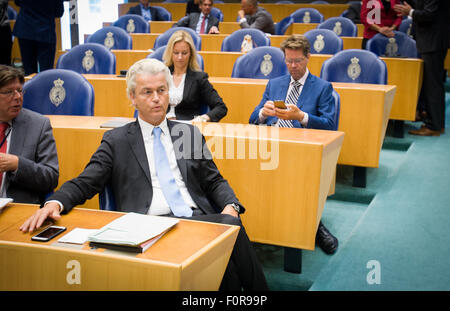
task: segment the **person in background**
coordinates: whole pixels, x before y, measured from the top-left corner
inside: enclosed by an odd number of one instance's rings
[[[239,217],[244,209],[226,180],[222,177],[213,160],[204,137],[194,125],[167,120],[166,113],[169,102],[169,93],[172,82],[169,69],[157,59],[143,59],[131,66],[127,73],[127,93],[138,113],[136,121],[105,133],[101,143],[82,173],[77,177],[65,183],[50,197],[43,207],[24,222],[20,229],[25,232],[30,232],[40,227],[47,217],[59,219],[61,213],[68,213],[75,206],[81,204],[103,190],[106,184],[111,184],[118,211],[174,217],[236,225],[240,228],[231,256],[220,287],[221,290],[268,290],[265,276]]]
[[[61,17],[64,12],[63,0],[48,0],[44,1],[26,0],[15,0],[15,4],[20,7],[13,31],[13,35],[18,38],[21,56],[24,69],[26,75],[53,68],[56,49],[56,42],[55,19]]]
[[[163,56],[164,63],[168,66],[173,76],[173,86],[170,92],[170,110],[168,114],[168,118],[175,118],[179,120],[190,120],[195,118],[196,121],[217,122],[221,120],[227,113],[227,108],[221,97],[208,80],[208,74],[200,70],[197,60],[197,53],[191,35],[185,31],[181,30],[173,33],[169,40]],[[207,106],[209,111],[204,111]]]
[[[414,8],[406,2],[397,5],[393,8],[401,16],[408,16],[412,17],[414,33],[417,49],[424,62],[423,80],[418,109],[426,112],[419,111],[419,115],[423,117],[424,124],[417,130],[411,130],[408,134],[423,136],[439,136],[445,132],[445,99],[444,76],[444,62],[447,52],[449,37],[448,31],[449,2],[444,0],[414,0]]]
[[[199,6],[199,0],[188,0],[186,4],[186,11],[185,15],[187,15],[191,13],[199,13],[201,12]]]
[[[28,109],[22,108],[23,100],[23,94],[24,76],[21,70],[5,65],[0,65],[0,192],[2,198],[11,198],[16,202],[41,204],[47,194],[51,192],[58,185],[59,171],[58,160],[55,141],[49,119]]]
[[[218,27],[219,29],[219,20],[214,16],[210,14],[213,6],[213,0],[201,0],[199,5],[201,12],[199,13],[192,13],[182,18],[176,23],[172,27],[187,27],[193,29],[196,33],[201,34],[216,34],[220,33]]]
[[[310,73],[307,66],[310,55],[310,45],[307,39],[301,35],[292,35],[285,40],[281,45],[281,49],[285,55],[285,61],[290,74],[269,80],[260,103],[254,110],[249,119],[249,123],[254,124],[265,124],[270,126],[319,129],[330,130],[336,130],[336,124],[335,119],[336,111],[334,98],[332,94],[333,88],[330,83],[315,76]],[[325,253],[330,254],[335,253],[338,247],[338,239],[330,233],[320,220],[316,236],[316,243]],[[274,100],[281,100],[285,102],[287,109],[276,108],[274,105]]]
[[[398,0],[363,0],[361,7],[361,22],[364,26],[364,29],[362,45],[362,49],[365,49],[368,40],[378,33],[380,33],[387,37],[394,37],[394,30],[398,29],[399,25],[401,24],[402,18],[398,16],[394,9],[395,5],[401,2]]]
[[[158,10],[154,8],[149,5],[150,0],[139,0],[140,4],[137,5],[130,8],[128,12],[125,14],[132,14],[141,15],[147,21],[164,21],[164,18],[160,15]]]
[[[1,46],[0,53],[0,64],[8,65],[12,64],[11,63],[12,37],[10,25],[7,12],[8,8],[8,0],[0,0],[0,42]]]
[[[272,15],[263,8],[259,7],[257,0],[241,0],[241,10],[238,10],[239,22],[241,28],[255,28],[267,33],[274,35],[275,33],[275,28],[273,20]]]

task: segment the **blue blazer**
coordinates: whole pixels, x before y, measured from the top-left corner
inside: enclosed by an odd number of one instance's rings
[[[336,111],[334,99],[332,95],[333,87],[330,83],[315,76],[309,73],[298,100],[297,105],[304,112],[308,113],[309,117],[307,128],[331,130],[336,130],[336,125],[334,119]],[[285,100],[290,82],[291,75],[286,75],[269,80],[260,103],[254,110],[249,119],[249,123],[254,124],[259,124],[259,112],[263,107],[266,101],[271,100]],[[272,125],[278,121],[278,117],[268,117],[263,124]],[[294,127],[299,128],[303,127],[299,121],[295,120],[293,123]]]
[[[163,16],[160,16],[159,11],[156,9],[150,6],[149,5],[150,12],[152,19],[152,21],[164,21],[164,20]],[[130,7],[129,11],[125,14],[134,14],[143,16],[142,15],[142,11],[140,5],[141,4],[136,5],[138,6]]]

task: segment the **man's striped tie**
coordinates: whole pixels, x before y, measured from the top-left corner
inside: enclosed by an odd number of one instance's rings
[[[302,85],[299,81],[294,81],[293,80],[291,89],[286,99],[286,104],[291,104],[296,105],[298,100],[300,88]],[[291,120],[287,120],[279,119],[276,124],[276,126],[281,127],[293,127],[293,124]]]

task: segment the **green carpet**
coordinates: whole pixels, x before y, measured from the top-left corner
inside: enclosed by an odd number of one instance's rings
[[[336,194],[327,200],[322,219],[330,231],[339,238],[339,250],[333,255],[327,255],[317,248],[313,251],[303,251],[303,270],[301,274],[283,272],[283,248],[259,244],[254,244],[258,255],[261,261],[271,290],[301,290],[324,291],[347,290],[356,291],[450,290],[450,270],[448,266],[450,255],[450,123],[450,93],[446,93],[446,101],[447,105],[446,122],[447,133],[438,137],[418,137],[407,134],[408,130],[419,127],[421,123],[405,122],[405,138],[400,139],[386,136],[380,156],[380,168],[367,169],[367,187],[364,189],[352,187],[352,167],[338,166],[337,173]],[[380,284],[369,284],[367,279],[375,269],[367,264],[374,259],[379,265],[378,273]]]

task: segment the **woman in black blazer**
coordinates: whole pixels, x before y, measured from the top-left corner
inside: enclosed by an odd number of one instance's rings
[[[169,40],[163,56],[164,63],[169,67],[173,77],[173,85],[171,85],[169,110],[167,116],[170,119],[203,121],[208,122],[218,122],[227,114],[227,108],[222,99],[208,80],[208,76],[206,72],[201,71],[197,61],[197,53],[192,39],[189,33],[181,30],[173,33]]]

